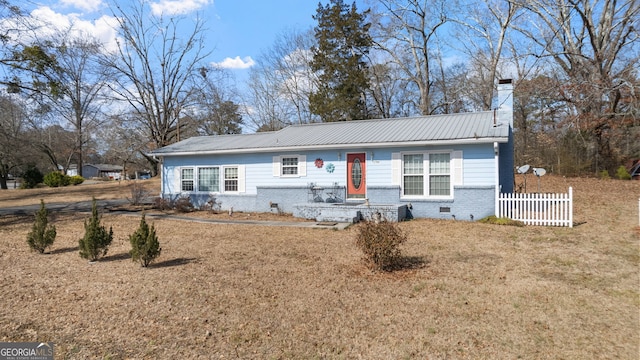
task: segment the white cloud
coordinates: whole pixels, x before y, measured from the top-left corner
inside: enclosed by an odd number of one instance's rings
[[[11,19],[3,19],[0,23],[0,29],[22,29],[21,40],[26,43],[38,39],[42,40],[54,35],[58,31],[65,31],[71,28],[71,35],[79,37],[87,37],[88,34],[103,43],[105,50],[112,51],[116,50],[117,22],[115,18],[110,16],[105,15],[92,21],[80,19],[78,14],[60,14],[48,7],[40,7],[33,10],[30,14],[30,18],[29,22],[37,28],[36,33],[32,35],[19,23]]]
[[[191,12],[196,11],[212,2],[211,0],[161,0],[157,2],[151,2],[150,4],[153,14],[157,16],[164,14],[165,15],[177,15],[186,14]]]
[[[102,0],[60,0],[63,5],[69,6],[86,11],[90,12],[97,11],[102,6],[103,2]]]
[[[246,69],[251,67],[255,65],[255,61],[250,57],[248,56],[241,59],[238,55],[234,58],[227,57],[223,61],[216,63],[211,64],[215,67],[226,69]]]

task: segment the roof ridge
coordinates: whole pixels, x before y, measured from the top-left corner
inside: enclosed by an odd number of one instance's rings
[[[367,119],[349,120],[345,120],[325,122],[318,122],[298,124],[292,124],[274,132],[278,132],[287,128],[294,127],[321,126],[331,124],[359,123],[383,122],[387,121],[402,120],[411,120],[418,119],[422,118],[431,119],[438,117],[453,117],[468,114],[475,114],[492,113],[494,110],[486,110],[482,111],[477,111],[461,112],[446,114],[420,115],[399,117],[385,118]]]

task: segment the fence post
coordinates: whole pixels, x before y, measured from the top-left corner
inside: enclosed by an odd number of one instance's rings
[[[569,227],[572,228],[573,226],[573,194],[572,187],[569,187]]]

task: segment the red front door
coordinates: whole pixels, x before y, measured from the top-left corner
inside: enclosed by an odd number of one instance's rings
[[[366,153],[354,153],[350,154],[347,154],[347,199],[364,199],[366,196]]]

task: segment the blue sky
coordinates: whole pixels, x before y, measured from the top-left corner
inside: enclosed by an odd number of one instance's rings
[[[218,62],[227,59],[244,59],[245,64],[249,60],[245,58],[255,59],[259,53],[272,45],[278,34],[289,29],[306,29],[312,27],[315,22],[312,17],[316,10],[318,2],[311,0],[216,0],[213,6],[211,13],[218,18],[206,20],[212,29],[210,38],[215,46],[214,56]]]
[[[198,14],[206,20],[208,48],[213,50],[209,61],[230,69],[242,72],[251,66],[260,53],[272,45],[279,33],[292,29],[304,30],[313,27],[315,23],[312,17],[315,14],[319,0],[146,0],[154,13],[169,16],[174,14],[188,17]],[[81,30],[93,34],[109,46],[115,44],[114,22],[108,7],[108,0],[37,0],[22,4],[32,16],[42,18],[63,28],[72,23]],[[126,5],[130,0],[114,0]],[[329,0],[322,0],[323,5]]]

